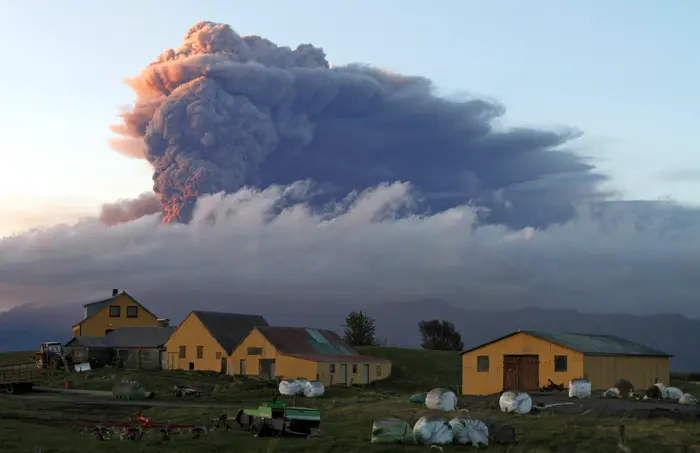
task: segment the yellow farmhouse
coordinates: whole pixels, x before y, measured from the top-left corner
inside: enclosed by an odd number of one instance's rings
[[[538,331],[517,331],[463,352],[462,357],[462,393],[466,395],[491,395],[507,390],[536,391],[550,381],[567,386],[572,379],[583,378],[590,380],[594,390],[610,388],[620,378],[629,379],[636,389],[647,388],[656,382],[670,383],[670,354],[614,336],[571,333],[554,333]]]
[[[325,386],[338,385],[366,384],[389,377],[391,372],[391,362],[385,359],[365,356],[361,355],[346,343],[334,331],[296,327],[287,327],[266,326],[255,328],[235,349],[231,355],[231,365],[235,374],[246,375],[253,375],[270,378],[320,380]]]
[[[157,327],[163,324],[161,320],[127,293],[114,289],[110,298],[84,305],[84,319],[73,326],[72,331],[72,337],[86,336],[93,337],[101,337],[121,327]]]

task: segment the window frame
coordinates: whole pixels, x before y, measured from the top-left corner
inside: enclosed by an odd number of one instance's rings
[[[264,351],[262,347],[248,347],[247,350],[247,355],[252,356],[259,356],[263,355]]]
[[[478,373],[486,373],[490,372],[490,356],[486,355],[481,355],[476,357],[476,369]],[[484,365],[484,359],[485,361],[485,368]]]
[[[112,318],[120,318],[121,316],[121,306],[119,305],[109,305],[109,317]],[[113,313],[113,309],[116,309],[116,314]]]
[[[562,372],[568,372],[568,355],[554,355],[554,372],[558,373]],[[562,368],[558,365],[561,365],[560,360],[563,360],[563,365],[563,369],[559,369]]]
[[[204,346],[200,345],[196,346],[196,358],[199,359],[203,359],[204,357]]]
[[[129,318],[138,318],[139,312],[139,307],[134,305],[130,305],[126,307],[126,317]],[[135,314],[130,314],[131,309],[135,310]]]
[[[333,363],[331,363],[329,367],[331,375],[332,374],[334,374],[336,370],[335,368],[335,364]]]
[[[185,345],[181,345],[180,347],[179,345],[178,358],[182,359],[186,359],[187,355],[187,346]]]

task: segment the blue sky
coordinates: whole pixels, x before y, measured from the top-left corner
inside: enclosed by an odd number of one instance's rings
[[[443,94],[474,93],[493,97],[506,104],[508,124],[580,127],[586,134],[576,146],[613,177],[612,188],[619,190],[624,198],[656,199],[669,197],[685,203],[700,204],[700,157],[694,154],[700,142],[694,130],[700,101],[700,61],[695,47],[700,40],[700,1],[680,0],[663,4],[657,1],[602,1],[568,2],[537,0],[429,1],[397,0],[334,2],[316,0],[240,2],[236,1],[96,2],[4,1],[0,23],[7,41],[0,87],[0,169],[0,235],[22,228],[68,220],[97,211],[102,203],[136,195],[151,188],[150,170],[143,162],[126,158],[109,149],[110,125],[116,122],[120,107],[134,101],[135,95],[122,83],[125,77],[136,74],[166,48],[178,46],[186,30],[198,20],[225,22],[242,34],[259,34],[283,46],[308,42],[323,47],[333,65],[361,61],[397,72],[430,77]]]

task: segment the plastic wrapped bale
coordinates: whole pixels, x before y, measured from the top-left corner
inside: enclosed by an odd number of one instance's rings
[[[440,445],[451,444],[453,441],[453,433],[450,424],[446,421],[443,418],[431,415],[427,415],[420,418],[413,427],[413,437],[416,443],[428,445]]]
[[[418,393],[413,395],[409,398],[409,402],[411,403],[418,404],[425,404],[428,393],[424,392],[425,393]]]
[[[665,385],[661,383],[655,383],[647,390],[645,399],[654,399],[658,400],[663,399],[667,399],[668,397],[667,389]]]
[[[428,409],[435,410],[439,410],[445,412],[453,411],[457,409],[458,398],[456,394],[449,390],[441,388],[436,388],[427,393],[425,404]]]
[[[303,389],[302,386],[302,382],[295,380],[284,380],[280,382],[278,389],[281,395],[288,396],[293,396],[302,394]]]
[[[667,387],[666,390],[666,395],[668,400],[675,401],[679,401],[682,396],[683,396],[684,392],[681,390],[675,387]]]
[[[373,422],[371,442],[381,444],[394,444],[413,443],[413,435],[410,427],[408,423],[402,420],[394,418],[389,419],[379,420]]]
[[[579,379],[574,379],[569,382],[569,398],[589,398],[591,395],[591,382],[585,379]]]
[[[530,412],[532,408],[532,400],[528,393],[522,392],[517,392],[507,391],[502,394],[499,400],[499,405],[502,412],[521,414],[526,414]]]
[[[619,398],[621,394],[620,390],[617,388],[614,387],[607,389],[603,394],[604,397],[611,398]]]
[[[684,393],[679,400],[679,404],[690,405],[695,405],[697,404],[697,400],[694,396],[690,395],[692,394]]]
[[[449,422],[452,429],[453,435],[453,442],[459,444],[477,446],[481,445],[488,446],[489,434],[487,425],[482,421],[469,418],[456,417]]]
[[[309,381],[304,384],[302,390],[304,396],[310,398],[323,396],[325,389],[324,385],[318,381]]]
[[[136,381],[123,381],[116,384],[113,388],[112,392],[114,397],[118,399],[129,400],[138,400],[154,398],[154,393],[147,391],[143,385]]]

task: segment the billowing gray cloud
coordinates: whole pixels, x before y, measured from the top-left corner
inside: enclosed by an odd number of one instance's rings
[[[144,193],[133,199],[124,199],[111,203],[106,203],[102,206],[99,217],[100,221],[106,225],[114,225],[130,221],[148,215],[159,213],[161,212],[161,204],[158,198],[152,193]]]
[[[408,184],[393,182],[359,194],[321,214],[303,203],[304,186],[273,187],[260,191],[245,189],[230,195],[218,194],[200,199],[190,224],[162,224],[156,215],[109,227],[96,220],[85,220],[76,227],[57,227],[0,241],[0,291],[10,303],[30,287],[33,296],[46,302],[82,300],[73,295],[103,294],[112,286],[134,290],[164,290],[191,295],[193,307],[202,291],[230,294],[232,307],[239,296],[259,300],[313,300],[328,304],[364,301],[400,301],[436,298],[469,308],[501,308],[535,306],[623,312],[676,311],[698,315],[697,295],[700,291],[700,213],[661,203],[617,203],[592,207],[568,222],[543,229],[512,230],[503,226],[478,224],[475,209],[462,206],[431,215],[394,215],[413,203]],[[51,294],[40,294],[41,289],[51,289]]]
[[[566,145],[580,134],[573,130],[550,131],[521,128],[496,131],[491,122],[505,113],[497,102],[478,99],[455,101],[435,96],[431,82],[425,78],[395,74],[358,64],[331,68],[322,49],[304,43],[293,50],[257,36],[240,36],[227,25],[200,21],[188,31],[180,48],[169,49],[128,82],[139,97],[133,109],[122,114],[123,122],[112,129],[124,138],[113,143],[117,150],[131,157],[145,157],[154,167],[154,190],[164,204],[165,221],[189,221],[197,196],[223,191],[231,194],[244,186],[260,188],[310,179],[323,189],[312,203],[322,205],[355,190],[363,190],[387,181],[409,181],[423,194],[419,206],[433,213],[469,202],[490,208],[482,211],[489,223],[503,223],[513,227],[540,226],[571,220],[578,205],[603,197],[597,183],[606,179],[581,157],[566,150]]]

